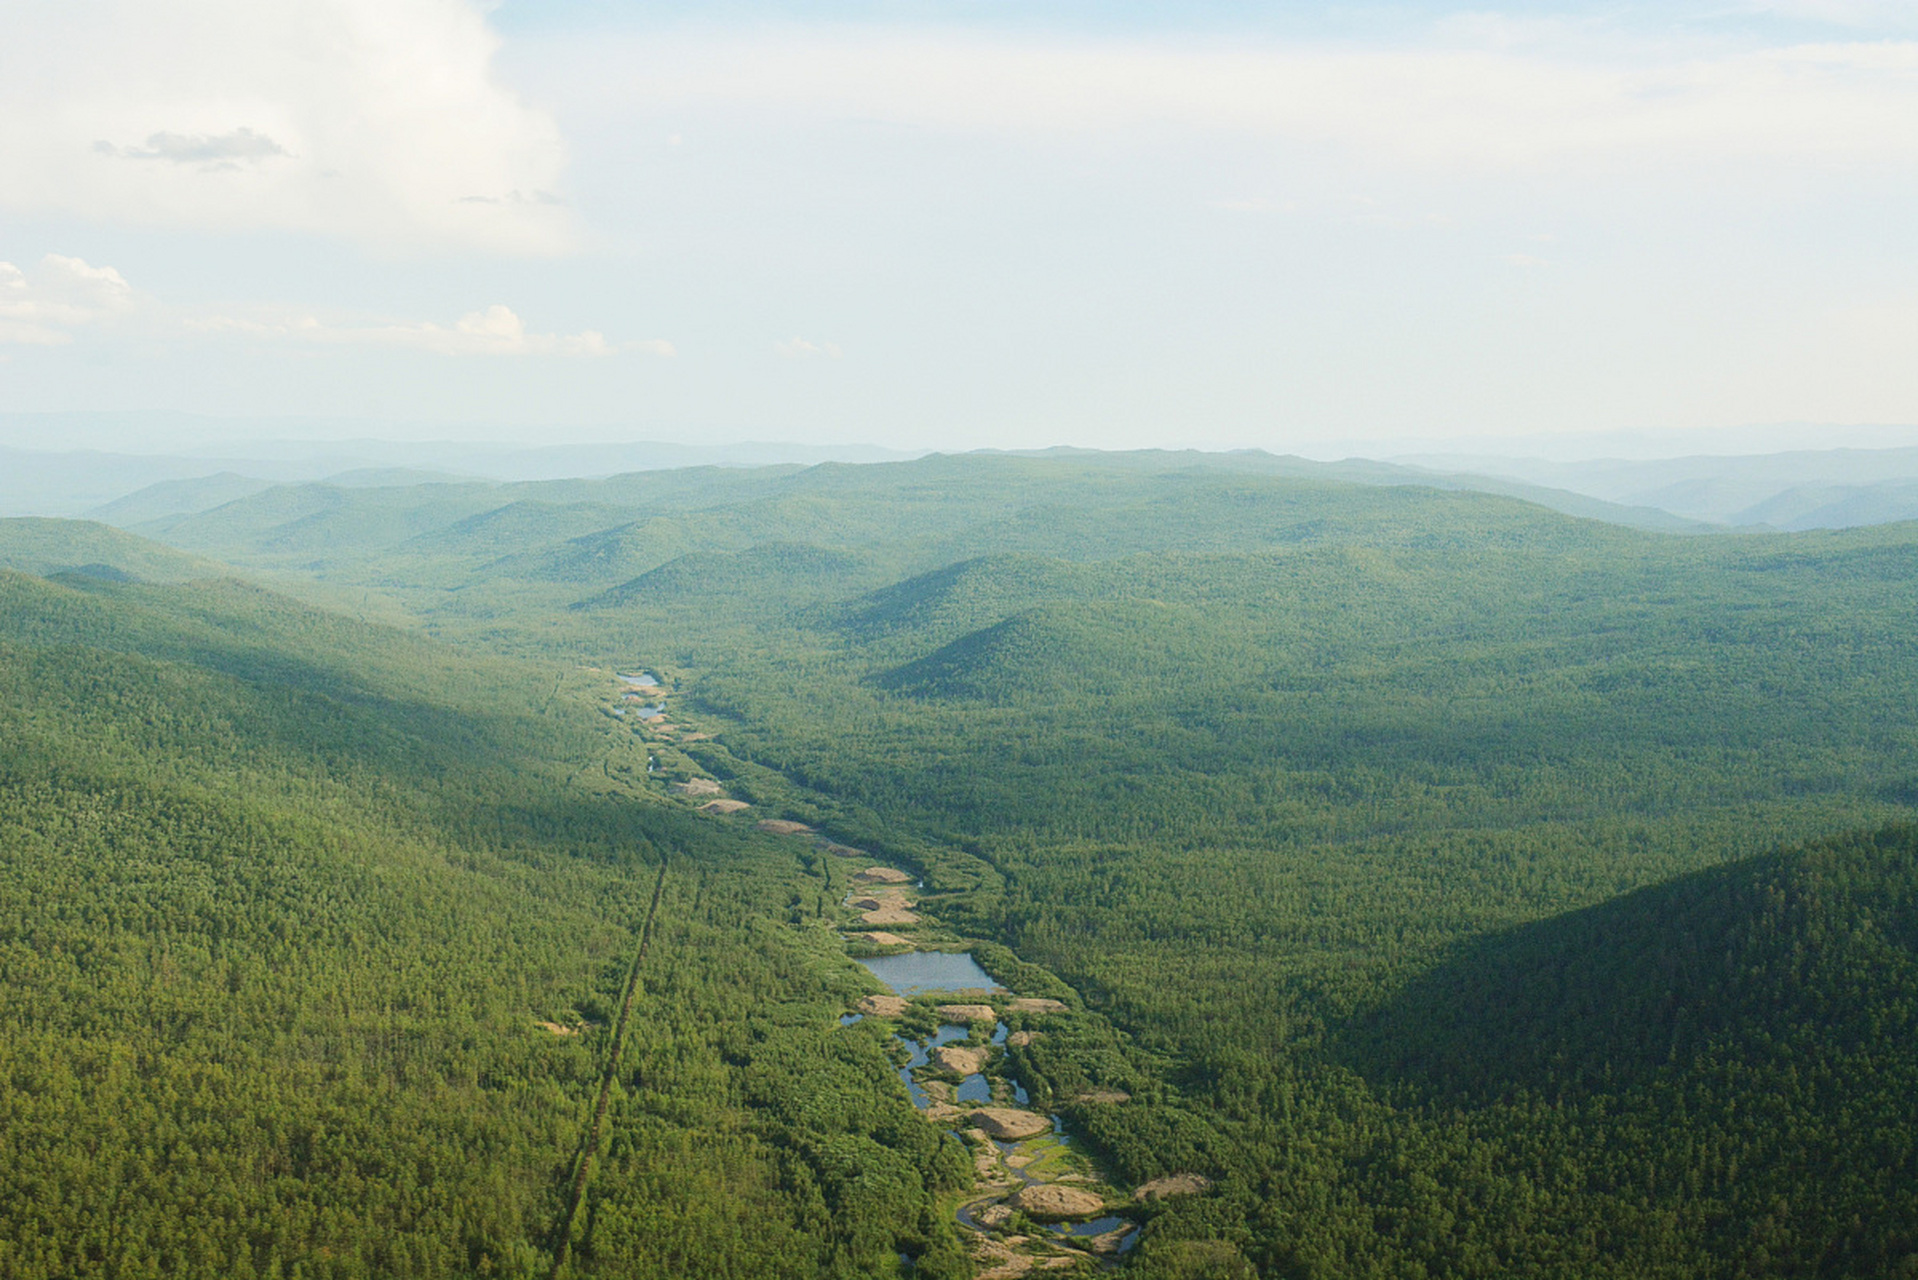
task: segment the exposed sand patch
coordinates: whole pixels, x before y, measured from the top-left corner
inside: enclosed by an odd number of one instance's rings
[[[806,824],[791,820],[768,819],[759,821],[756,825],[759,830],[784,835],[812,834],[814,829]]]
[[[904,997],[893,995],[881,995],[875,994],[864,997],[855,1007],[855,1011],[864,1015],[885,1018],[896,1018],[902,1016],[910,1005]]]
[[[962,1076],[970,1076],[981,1072],[989,1055],[989,1050],[985,1048],[969,1048],[952,1045],[946,1045],[934,1050],[931,1056],[931,1062],[942,1070],[953,1072]]]
[[[976,1222],[989,1229],[996,1229],[1003,1226],[1010,1221],[1014,1211],[1009,1205],[1002,1203],[987,1206],[975,1212],[973,1216]]]
[[[1209,1190],[1212,1184],[1209,1178],[1193,1173],[1180,1173],[1151,1180],[1141,1185],[1135,1190],[1133,1198],[1139,1200],[1185,1195],[1199,1194]]]
[[[1104,1201],[1096,1194],[1076,1188],[1054,1185],[1031,1185],[1023,1188],[1011,1198],[1010,1203],[1016,1208],[1035,1218],[1068,1219],[1097,1217],[1105,1210]]]
[[[699,796],[721,796],[725,791],[717,781],[705,778],[694,778],[673,785],[673,790],[690,797]]]
[[[971,1112],[969,1118],[973,1125],[983,1130],[991,1137],[1001,1141],[1018,1141],[1052,1131],[1052,1122],[1048,1117],[1030,1111],[1008,1108],[983,1108]]]
[[[984,1004],[944,1004],[937,1006],[937,1012],[950,1022],[957,1023],[979,1022],[996,1023],[997,1015],[992,1006]]]
[[[1051,1014],[1067,1012],[1069,1007],[1065,1003],[1055,999],[1032,997],[1022,997],[1013,1000],[1009,1006],[1012,1011],[1040,1014]]]
[[[853,935],[879,946],[908,946],[913,944],[910,939],[889,932],[868,932],[861,934]]]
[[[853,879],[868,883],[901,884],[911,883],[915,878],[908,873],[894,868],[881,866],[871,866],[855,874]]]
[[[861,918],[865,924],[873,926],[898,925],[911,925],[920,923],[920,917],[912,912],[913,901],[902,892],[892,890],[881,894],[852,896],[847,901],[847,905],[864,913]]]
[[[541,1020],[536,1020],[536,1025],[556,1036],[566,1037],[580,1035],[580,1029],[549,1021]]]
[[[1013,1047],[1027,1047],[1043,1036],[1043,1032],[1024,1030],[1011,1033],[1006,1043]]]
[[[749,803],[732,799],[720,799],[707,802],[697,807],[699,812],[724,815],[743,811],[752,807]]]
[[[1012,1280],[1027,1275],[1033,1268],[1033,1259],[1015,1253],[1006,1245],[982,1236],[975,1239],[972,1250],[974,1259],[981,1268],[977,1274],[977,1280]]]

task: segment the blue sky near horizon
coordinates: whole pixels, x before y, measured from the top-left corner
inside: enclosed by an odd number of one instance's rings
[[[1651,4],[1014,4],[975,0],[682,4],[562,0],[314,0],[289,8],[224,0],[19,6],[0,56],[0,415],[57,410],[165,411],[245,420],[288,416],[500,438],[854,439],[901,447],[1247,445],[1724,430],[1748,423],[1918,424],[1918,5],[1859,0]]]

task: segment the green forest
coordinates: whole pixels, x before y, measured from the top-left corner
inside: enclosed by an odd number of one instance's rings
[[[0,522],[0,1276],[1001,1276],[1027,1265],[1145,1277],[1918,1277],[1918,525],[1777,535],[1669,527],[1272,458],[1167,454],[932,457],[909,463],[668,471],[532,484],[289,485],[123,530],[73,520]],[[908,1092],[901,1041],[939,1026],[930,999],[852,1021],[880,985],[855,958],[919,948],[966,949],[1030,1009],[1005,1004],[964,1039],[1047,1115],[1126,1235],[1123,1252],[1084,1247],[1033,1219],[973,1222],[982,1144]],[[887,933],[862,933],[859,868],[897,868]]]

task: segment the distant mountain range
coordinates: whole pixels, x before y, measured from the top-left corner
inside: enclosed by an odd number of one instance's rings
[[[1745,456],[1697,456],[1650,460],[1601,459],[1575,462],[1468,455],[1433,455],[1396,459],[1400,463],[1444,473],[1495,476],[1583,495],[1626,506],[1656,508],[1687,519],[1732,526],[1766,526],[1783,530],[1854,527],[1918,518],[1918,448],[1804,450]]]
[[[609,476],[699,466],[736,468],[900,461],[926,454],[871,445],[822,446],[777,442],[700,445],[646,441],[521,447],[468,441],[286,440],[168,453],[0,449],[0,516],[85,516],[124,528],[207,511],[283,484],[325,483],[336,488],[380,488],[440,482],[498,484]],[[1807,450],[1749,455],[1702,455],[1663,459],[1602,458],[1577,461],[1484,454],[1427,453],[1386,459],[1354,458],[1328,463],[1250,450],[1219,452],[1145,450],[1125,455],[1154,470],[1170,465],[1385,485],[1418,485],[1493,493],[1529,501],[1566,514],[1648,529],[1703,532],[1716,528],[1846,528],[1918,519],[1918,447]],[[1030,456],[1118,458],[1094,449],[1018,451]]]

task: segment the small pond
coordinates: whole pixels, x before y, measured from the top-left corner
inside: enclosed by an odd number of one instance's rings
[[[1050,1229],[1055,1234],[1074,1237],[1088,1237],[1106,1234],[1108,1232],[1132,1225],[1129,1219],[1117,1216],[1105,1216],[1087,1222],[1054,1224]]]
[[[658,683],[657,679],[650,674],[644,672],[630,675],[622,674],[618,676],[621,681],[636,688],[650,688],[657,687]]]
[[[911,996],[923,993],[997,989],[997,984],[977,963],[970,953],[952,953],[927,951],[863,959],[857,961],[900,996]]]

